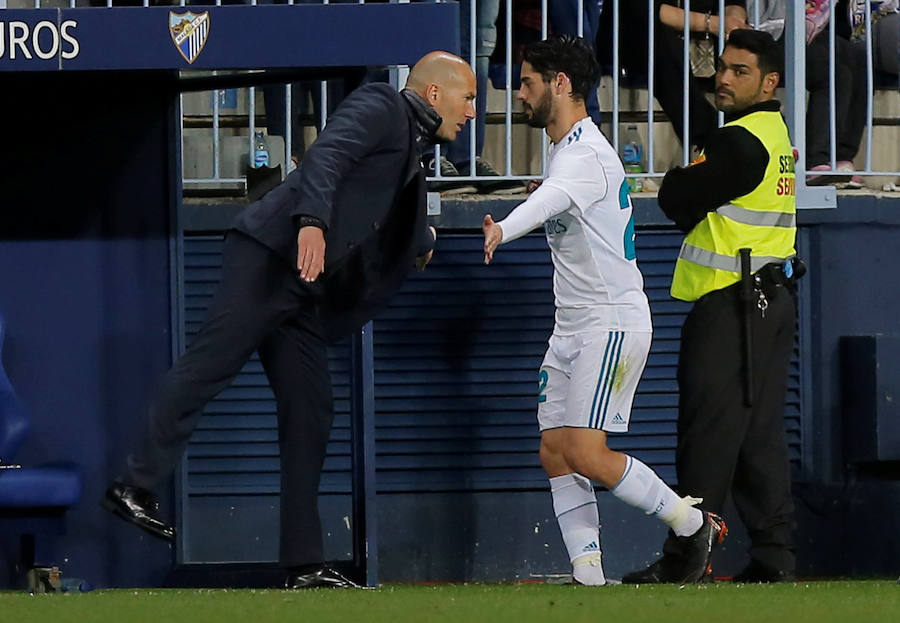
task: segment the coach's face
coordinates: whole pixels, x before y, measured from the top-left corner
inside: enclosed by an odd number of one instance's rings
[[[549,83],[545,82],[542,75],[534,70],[526,60],[522,65],[520,74],[521,86],[516,97],[522,102],[529,126],[537,128],[546,128],[552,116],[553,102]]]
[[[434,85],[432,105],[435,110],[442,118],[442,122],[436,133],[436,137],[446,142],[453,141],[468,121],[475,118],[474,102],[476,95],[476,81],[475,76],[468,65],[464,65],[440,83]]]

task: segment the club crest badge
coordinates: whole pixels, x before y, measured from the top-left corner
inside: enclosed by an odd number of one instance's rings
[[[205,46],[209,34],[210,22],[209,11],[199,13],[188,12],[180,14],[169,12],[169,29],[171,37],[175,46],[188,63],[193,63]]]

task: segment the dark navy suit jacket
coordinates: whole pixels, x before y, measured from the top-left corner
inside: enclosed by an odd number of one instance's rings
[[[418,256],[426,254],[435,244],[426,222],[424,173],[417,154],[415,116],[403,96],[387,84],[372,83],[352,91],[328,120],[325,129],[305,153],[302,163],[284,182],[237,215],[233,228],[259,241],[296,270],[297,240],[296,216],[318,217],[326,226],[325,273],[318,279],[319,310],[328,340],[339,339],[368,322],[400,285]]]

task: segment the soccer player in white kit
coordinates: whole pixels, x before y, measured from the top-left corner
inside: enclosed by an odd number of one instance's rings
[[[607,448],[607,432],[622,433],[628,430],[632,401],[649,352],[653,328],[641,273],[636,265],[632,205],[622,164],[616,153],[584,109],[587,95],[600,74],[592,48],[581,38],[564,36],[530,44],[525,50],[518,97],[532,127],[545,128],[551,140],[546,176],[541,185],[503,220],[495,223],[488,213],[483,220],[485,263],[490,263],[497,246],[521,237],[543,223],[554,267],[555,325],[539,375],[538,420],[541,431],[540,460],[550,479],[553,506],[573,569],[574,581],[588,585],[605,585],[599,537],[599,518],[592,480],[604,485],[616,497],[664,521],[686,545],[684,559],[675,562],[684,582],[700,582],[709,571],[712,546],[723,539],[728,530],[720,517],[694,507],[702,500],[679,496],[639,459]]]

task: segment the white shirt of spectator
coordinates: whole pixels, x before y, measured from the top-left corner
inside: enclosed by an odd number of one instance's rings
[[[633,207],[627,190],[624,168],[616,152],[588,116],[576,123],[561,141],[550,146],[546,180],[504,220],[499,222],[503,232],[503,243],[519,238],[543,222],[554,266],[553,286],[556,308],[554,334],[568,335],[595,330],[652,331],[648,301],[643,290],[643,278],[634,259]]]

